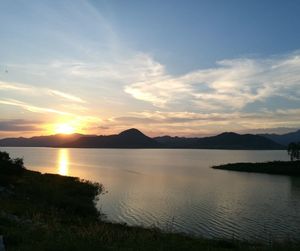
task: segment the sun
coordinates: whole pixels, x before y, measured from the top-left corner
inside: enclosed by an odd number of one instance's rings
[[[75,132],[77,130],[71,125],[66,123],[64,124],[58,124],[55,129],[55,133],[62,134],[71,134]]]

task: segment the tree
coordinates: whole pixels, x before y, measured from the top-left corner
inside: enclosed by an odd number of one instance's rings
[[[1,152],[0,150],[0,161],[3,162],[9,162],[11,160],[9,154],[6,152]]]
[[[4,166],[8,167],[15,168],[23,169],[24,167],[24,163],[23,158],[14,158],[16,159],[11,158],[7,152],[4,152],[0,151],[0,167]]]
[[[290,154],[291,161],[295,160],[299,160],[300,158],[300,142],[296,143],[293,142],[288,145],[288,151],[287,149],[289,156]]]

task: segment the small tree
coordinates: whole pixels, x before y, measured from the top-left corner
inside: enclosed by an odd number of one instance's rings
[[[23,158],[16,158],[12,160],[13,164],[17,167],[20,168],[24,168],[24,162]]]
[[[19,169],[24,169],[24,163],[23,158],[11,158],[7,152],[4,152],[0,151],[0,168],[4,168]]]
[[[300,142],[296,143],[293,142],[288,145],[288,151],[287,149],[289,156],[290,154],[291,161],[298,160],[300,159]]]
[[[3,162],[9,162],[11,159],[8,153],[6,152],[1,152],[0,150],[0,161]]]

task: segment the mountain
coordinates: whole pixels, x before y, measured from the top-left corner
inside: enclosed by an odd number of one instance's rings
[[[87,148],[164,148],[209,149],[255,149],[259,150],[268,149],[284,149],[284,146],[271,140],[271,139],[259,135],[245,134],[243,135],[231,132],[222,133],[216,136],[200,138],[196,138],[174,137],[166,136],[151,138],[136,129],[132,128],[115,135],[102,136],[77,134],[65,135],[60,134],[56,135],[27,138],[8,138],[0,140],[0,146],[53,147]]]
[[[247,149],[251,150],[255,149],[259,150],[272,149],[281,149],[285,148],[282,145],[262,136],[257,135],[247,134],[241,135],[236,133],[230,132],[226,132],[215,136],[200,138],[195,138],[173,137],[167,136],[154,138],[159,142],[165,146],[163,147],[172,148],[184,148],[207,149]]]
[[[271,140],[261,136],[257,135],[247,134],[241,135],[236,133],[230,132],[226,132],[212,137],[207,137],[198,139],[197,144],[199,148],[223,149],[255,149],[259,150],[270,149],[283,149],[283,146]]]
[[[57,146],[71,142],[76,140],[82,137],[88,137],[87,135],[77,134],[72,134],[68,135],[62,134],[55,134],[57,135],[41,136],[37,136],[29,138],[20,137],[18,138],[10,138],[0,139],[0,146],[4,146],[23,147],[52,147]]]
[[[288,133],[286,134],[279,135],[277,134],[260,134],[260,135],[272,140],[274,140],[273,141],[286,146],[290,143],[293,142],[300,142],[300,130],[296,130],[298,131]]]
[[[154,139],[158,142],[162,144],[165,148],[198,148],[196,147],[195,147],[199,138],[190,138],[182,137],[174,136],[176,137],[166,136],[161,136],[159,137],[155,137]]]
[[[62,145],[64,147],[87,148],[157,148],[161,147],[161,144],[149,137],[145,135],[137,129],[133,128],[122,132],[116,135],[102,136],[86,137],[82,137],[72,142],[67,143]]]

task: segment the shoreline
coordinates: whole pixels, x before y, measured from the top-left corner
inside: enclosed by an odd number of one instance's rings
[[[225,164],[216,166],[212,166],[211,168],[220,170],[235,171],[241,172],[256,173],[279,175],[300,176],[300,161],[273,161],[269,162],[264,162],[258,163],[260,162],[254,163],[249,162],[233,163]]]
[[[65,147],[45,146],[0,146],[0,148],[41,148],[62,149],[103,149],[114,150],[112,149],[123,150],[151,150],[217,150],[222,151],[226,150],[231,151],[284,151],[288,150],[286,148],[274,149],[265,149],[241,148],[190,148],[186,147],[186,148],[175,147],[171,148],[172,147],[143,148],[139,147],[139,148],[110,147]]]

